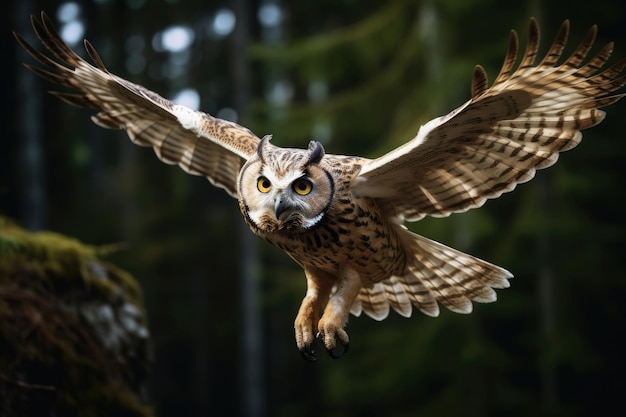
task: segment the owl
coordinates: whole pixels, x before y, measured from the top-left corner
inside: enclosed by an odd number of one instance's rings
[[[536,20],[531,18],[528,44],[517,67],[518,36],[512,31],[501,71],[490,87],[485,70],[477,65],[473,73],[471,99],[450,113],[427,122],[407,143],[375,159],[329,154],[319,142],[311,141],[306,149],[281,148],[272,144],[269,136],[260,138],[245,127],[173,103],[151,91],[110,73],[89,41],[84,44],[93,65],[75,54],[61,39],[44,12],[39,19],[31,17],[34,30],[52,58],[36,50],[15,34],[18,41],[43,67],[26,66],[42,77],[74,91],[52,93],[69,103],[98,111],[91,119],[101,127],[125,129],[134,143],[151,148],[164,163],[177,165],[190,174],[201,175],[237,199],[243,218],[253,233],[284,251],[303,269],[308,286],[294,323],[296,344],[305,359],[318,359],[313,343],[319,338],[331,357],[338,358],[348,350],[349,340],[346,328],[350,312],[357,317],[363,313],[378,321],[386,318],[391,309],[408,318],[415,308],[428,316],[438,316],[441,305],[457,313],[471,313],[473,301],[483,303],[496,301],[495,289],[507,288],[512,275],[507,270],[409,231],[404,225],[427,216],[443,217],[477,207],[533,178],[537,170],[555,164],[560,152],[574,148],[581,140],[581,131],[601,122],[606,114],[599,109],[615,102],[626,94],[617,91],[626,83],[626,59],[601,72],[613,49],[610,43],[584,63],[598,32],[594,25],[572,55],[558,63],[569,33],[569,21],[563,23],[545,57],[536,63],[539,45],[539,28]]]

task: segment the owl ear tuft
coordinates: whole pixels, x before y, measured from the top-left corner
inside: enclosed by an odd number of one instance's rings
[[[325,154],[325,151],[321,143],[316,141],[310,141],[309,144],[308,149],[310,153],[309,157],[305,165],[306,166],[319,163]]]
[[[270,145],[270,141],[272,137],[271,135],[265,135],[260,141],[257,148],[257,154],[260,159],[264,164],[265,162],[265,155],[264,155],[267,151]]]

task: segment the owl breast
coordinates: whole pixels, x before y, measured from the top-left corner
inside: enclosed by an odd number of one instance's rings
[[[373,200],[356,198],[347,188],[339,191],[323,219],[313,227],[304,231],[294,232],[288,229],[276,230],[272,232],[263,231],[250,224],[250,228],[259,236],[283,250],[302,267],[314,267],[338,275],[343,267],[349,265],[358,273],[364,285],[387,279],[392,275],[402,273],[406,264],[405,253],[395,225],[391,224],[386,215],[381,211]]]
[[[302,267],[313,267],[336,274],[346,265],[351,266],[359,275],[364,284],[376,282],[386,279],[393,275],[402,273],[406,263],[405,253],[396,228],[378,208],[373,200],[355,198],[348,192],[338,196],[322,221],[312,229],[295,234],[281,231],[259,235],[264,239],[283,250]]]
[[[358,197],[352,193],[351,185],[360,172],[363,160],[357,157],[327,155],[322,158],[323,152],[316,143],[306,151],[282,150],[265,142],[259,146],[258,158],[251,160],[241,170],[239,184],[239,207],[248,225],[255,234],[281,249],[305,269],[316,268],[340,277],[343,268],[349,266],[358,273],[363,284],[377,282],[403,272],[406,265],[405,253],[398,231],[398,226],[392,223],[374,199]],[[311,182],[302,191],[296,188],[301,178]]]

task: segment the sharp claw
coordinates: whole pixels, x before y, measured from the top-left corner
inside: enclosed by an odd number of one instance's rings
[[[317,361],[319,358],[316,353],[314,347],[313,349],[313,344],[317,341],[322,339],[322,335],[318,332],[316,335],[316,338],[314,342],[310,344],[304,346],[304,348],[300,349],[301,356],[308,361],[313,362]],[[349,343],[343,344],[340,340],[336,339],[337,343],[333,349],[326,349],[329,356],[334,359],[339,359],[348,352],[349,348]]]
[[[321,332],[318,332],[315,339],[311,344],[305,345],[303,349],[300,350],[302,357],[308,361],[313,362],[317,361],[319,357],[317,355],[314,348],[313,349],[313,344],[318,340],[319,340],[321,336]]]
[[[318,360],[318,357],[315,352],[311,345],[304,345],[306,346],[302,349],[300,351],[301,356],[306,360],[310,362],[314,362]]]
[[[348,352],[349,348],[349,343],[343,344],[339,343],[339,346],[343,349],[339,352],[336,352],[337,345],[335,348],[331,349],[327,349],[328,354],[331,358],[336,359],[338,359]]]

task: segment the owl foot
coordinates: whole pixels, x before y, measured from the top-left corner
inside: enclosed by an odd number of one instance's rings
[[[349,343],[349,337],[344,328],[347,324],[350,307],[353,303],[361,287],[361,282],[358,274],[349,267],[346,267],[339,279],[325,271],[304,269],[307,276],[307,293],[302,303],[294,324],[296,341],[298,348],[305,359],[313,361],[319,359],[313,346],[317,339],[321,340],[329,356],[334,359],[340,358],[348,351]]]
[[[328,316],[323,316],[319,324],[320,331],[316,337],[321,338],[328,353],[331,358],[336,359],[340,358],[348,351],[349,345],[349,338],[344,328],[336,325],[341,322],[342,324],[343,320],[328,320]]]
[[[343,344],[341,341],[340,343],[335,345],[335,347],[331,349],[327,349],[327,352],[330,357],[334,359],[338,359],[348,352],[349,348],[349,343],[347,343]]]
[[[316,362],[319,358],[313,345],[314,345],[315,341],[322,340],[321,333],[318,332],[315,340],[313,343],[306,345],[301,349],[299,350],[303,358],[311,362]],[[348,352],[349,348],[349,343],[344,344],[341,340],[340,342],[335,344],[333,348],[325,348],[329,356],[334,359],[338,359]]]
[[[299,349],[301,356],[306,360],[310,362],[314,362],[318,360],[318,357],[316,353],[312,343],[304,346],[303,348]]]
[[[312,312],[314,310],[307,308],[309,304],[303,303],[304,308],[302,308],[295,321],[295,336],[298,349],[303,357],[304,358],[309,361],[315,361],[318,359],[314,345],[314,344],[319,336],[319,332],[316,336],[317,320]]]

